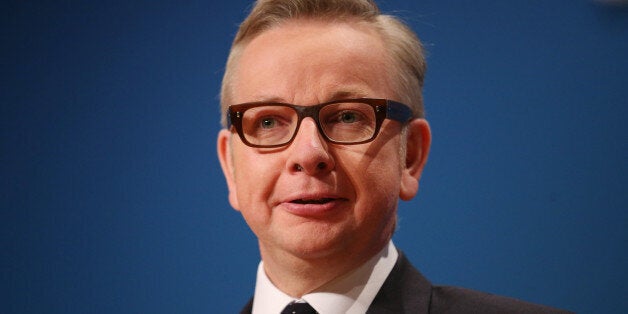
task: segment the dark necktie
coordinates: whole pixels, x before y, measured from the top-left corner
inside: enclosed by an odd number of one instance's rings
[[[301,303],[293,302],[289,304],[282,310],[281,314],[317,314],[316,310],[313,308],[307,303]]]

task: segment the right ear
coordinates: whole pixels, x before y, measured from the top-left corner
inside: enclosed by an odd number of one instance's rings
[[[238,202],[236,185],[234,173],[233,158],[231,148],[231,137],[232,133],[226,129],[222,129],[218,135],[217,144],[217,148],[218,156],[222,170],[226,180],[229,192],[229,201],[231,205],[234,209],[239,211],[239,206]]]

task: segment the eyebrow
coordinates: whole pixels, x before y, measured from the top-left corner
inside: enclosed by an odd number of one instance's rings
[[[357,88],[347,88],[349,89],[339,90],[332,93],[328,96],[323,99],[320,103],[343,99],[347,99],[360,98],[368,97],[368,93],[361,89]],[[260,96],[256,96],[252,102],[280,103],[289,103],[291,102],[279,96],[261,95]],[[297,105],[305,105],[303,104],[294,104]]]
[[[284,99],[280,97],[276,96],[257,96],[252,98],[255,99],[251,101],[247,101],[247,103],[250,102],[256,102],[275,103],[286,103],[288,102]]]
[[[334,92],[327,100],[328,101],[351,98],[362,98],[367,96],[367,93],[360,89],[352,89],[354,90],[348,89],[350,90],[342,90]]]

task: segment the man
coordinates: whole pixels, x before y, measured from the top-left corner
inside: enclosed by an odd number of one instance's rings
[[[374,2],[363,0],[259,0],[240,27],[228,59],[221,96],[223,130],[218,135],[218,154],[228,186],[230,204],[240,212],[258,239],[262,261],[259,266],[254,297],[241,313],[298,313],[303,306],[313,313],[399,313],[510,312],[551,313],[553,309],[459,288],[432,286],[395,247],[391,240],[395,229],[398,199],[410,200],[418,193],[420,176],[427,159],[431,138],[429,124],[424,118],[421,92],[425,65],[421,44],[413,32],[393,17],[380,14]]]

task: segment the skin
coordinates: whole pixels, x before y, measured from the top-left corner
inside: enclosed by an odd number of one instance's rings
[[[281,290],[294,297],[300,297],[367,261],[386,245],[394,232],[398,199],[410,200],[418,192],[418,182],[429,151],[430,133],[428,123],[422,119],[416,119],[409,123],[404,134],[400,122],[385,120],[377,138],[373,142],[356,145],[337,145],[326,142],[319,133],[313,119],[305,118],[295,139],[289,146],[272,149],[251,148],[243,144],[235,132],[223,129],[218,135],[218,152],[221,165],[228,184],[230,205],[240,212],[258,239],[260,251],[268,277]],[[325,22],[309,20],[292,20],[264,32],[256,37],[244,48],[234,75],[232,104],[256,101],[278,101],[302,105],[312,105],[336,99],[358,97],[399,99],[391,85],[389,58],[379,34],[368,25],[355,22]]]

